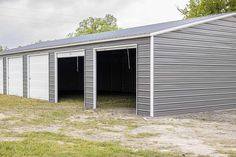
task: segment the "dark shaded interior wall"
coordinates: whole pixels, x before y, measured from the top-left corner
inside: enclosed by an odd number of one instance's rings
[[[73,57],[71,58],[62,58],[58,59],[58,89],[59,95],[62,94],[70,92],[74,92],[83,94],[84,90],[84,57]]]
[[[102,93],[113,92],[120,93],[135,94],[136,92],[136,49],[129,49],[129,58],[126,50],[107,51],[99,52],[97,54],[97,87],[98,93]],[[129,66],[129,61],[130,63],[130,69]]]

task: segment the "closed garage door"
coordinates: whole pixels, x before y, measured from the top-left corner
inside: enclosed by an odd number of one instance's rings
[[[1,57],[0,60],[0,94],[3,94],[3,61]]]
[[[45,100],[49,100],[49,66],[48,55],[38,55],[36,56],[29,56],[29,60],[28,64],[29,74],[28,78],[29,82],[29,90],[28,94],[29,98],[32,98]]]
[[[8,90],[8,94],[10,95],[23,96],[23,70],[22,57],[18,57],[14,58],[8,58]]]

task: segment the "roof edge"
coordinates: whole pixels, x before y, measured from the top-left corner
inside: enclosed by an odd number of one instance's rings
[[[150,37],[150,34],[144,34],[142,35],[133,36],[127,37],[123,37],[117,38],[107,39],[95,41],[85,42],[78,43],[68,44],[61,45],[48,47],[42,48],[31,49],[29,50],[15,51],[11,53],[3,52],[0,56],[7,55],[11,55],[21,53],[27,52],[38,51],[46,50],[51,49],[61,48],[65,47],[78,46],[82,45],[93,44],[107,42],[113,41],[126,40],[139,38]]]
[[[236,12],[231,12],[233,13],[229,13],[225,15],[225,14],[221,16],[215,17],[208,19],[195,22],[187,24],[180,26],[167,29],[151,33],[150,36],[155,36],[157,35],[166,33],[181,29],[197,25],[209,22],[216,20],[218,20],[224,18],[230,17],[236,15]]]

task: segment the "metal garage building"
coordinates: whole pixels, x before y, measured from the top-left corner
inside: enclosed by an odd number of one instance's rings
[[[112,90],[119,91],[128,91],[136,93],[136,110],[138,115],[155,116],[224,109],[236,108],[236,13],[224,14],[171,22],[157,24],[120,30],[113,32],[108,32],[72,38],[44,42],[9,50],[4,53],[0,56],[0,93],[27,97],[45,100],[52,102],[58,102],[58,94],[59,88],[64,90],[69,89],[84,91],[84,104],[87,109],[96,108],[97,96],[97,92],[100,88],[110,90],[110,87],[105,87],[110,78],[115,78]],[[79,76],[67,72],[72,64],[77,66],[76,70],[81,75]],[[127,64],[126,58],[128,55],[128,68],[133,72],[128,73],[121,65]],[[118,82],[125,76],[128,82]],[[115,75],[117,71],[121,71],[122,76]],[[78,79],[80,83],[75,85],[71,82],[76,82]],[[114,67],[109,70],[107,65]],[[106,76],[106,80],[101,80]],[[66,78],[67,74],[71,77]]]

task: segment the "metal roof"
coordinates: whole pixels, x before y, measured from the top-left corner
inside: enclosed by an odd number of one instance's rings
[[[87,44],[92,44],[92,43],[116,40],[126,39],[131,38],[135,38],[147,36],[150,36],[152,33],[165,32],[165,30],[170,31],[174,29],[180,28],[184,26],[189,26],[192,24],[198,24],[202,22],[202,23],[213,20],[222,18],[224,17],[236,15],[235,11],[234,13],[229,13],[223,14],[213,15],[202,17],[183,20],[167,22],[137,27],[125,29],[122,29],[117,31],[113,31],[107,32],[88,35],[85,35],[77,37],[68,38],[56,40],[42,42],[34,44],[16,48],[5,51],[4,54],[14,53],[27,52],[37,50],[47,49],[54,48],[70,46],[76,45]]]

